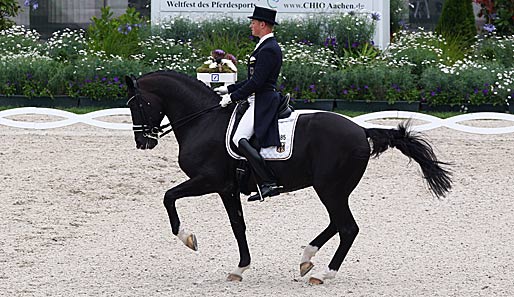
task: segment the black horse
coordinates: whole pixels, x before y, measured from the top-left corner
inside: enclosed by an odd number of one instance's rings
[[[179,145],[179,165],[189,179],[167,191],[164,197],[164,204],[169,216],[172,232],[192,249],[197,250],[196,237],[181,226],[175,204],[177,199],[213,193],[219,194],[226,209],[239,248],[240,260],[237,268],[228,276],[228,280],[241,280],[243,271],[250,266],[250,256],[245,232],[246,228],[241,205],[236,174],[237,161],[230,157],[225,148],[225,133],[234,105],[222,109],[218,104],[220,97],[200,81],[174,71],[160,71],[146,74],[137,79],[133,77],[126,77],[130,109],[134,126],[135,141],[137,149],[153,149],[163,131],[162,121],[165,115],[169,120]],[[312,276],[309,281],[318,284],[335,276],[358,233],[359,229],[349,208],[348,198],[361,179],[371,156],[378,156],[390,147],[398,148],[403,154],[419,163],[429,187],[436,196],[444,196],[451,188],[450,172],[445,167],[449,164],[438,161],[429,143],[408,129],[408,125],[399,125],[397,129],[366,129],[338,114],[327,112],[300,115],[297,124],[293,153],[290,159],[283,161],[269,161],[270,166],[283,187],[283,193],[313,186],[321,201],[328,211],[330,223],[305,249],[300,265],[300,273],[303,277],[313,266],[311,259],[318,250],[338,232],[340,243],[327,269]]]

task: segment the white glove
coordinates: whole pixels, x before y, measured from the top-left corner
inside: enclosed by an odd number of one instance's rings
[[[218,103],[222,106],[220,107],[225,107],[229,105],[231,102],[232,104],[232,102],[231,98],[229,94],[225,94],[224,96],[223,94],[221,101]]]
[[[228,94],[228,90],[227,86],[221,86],[213,89],[217,94],[222,95]]]

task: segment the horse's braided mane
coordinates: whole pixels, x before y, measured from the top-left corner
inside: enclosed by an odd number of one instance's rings
[[[151,72],[141,75],[138,79],[153,75],[163,75],[177,78],[186,80],[192,85],[189,85],[194,89],[201,90],[209,95],[214,96],[214,95],[218,96],[216,94],[211,88],[201,81],[188,75],[172,70],[159,70]]]

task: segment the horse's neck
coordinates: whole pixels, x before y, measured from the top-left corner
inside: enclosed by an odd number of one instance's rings
[[[187,142],[192,138],[201,138],[200,140],[210,141],[223,135],[230,118],[230,111],[217,108],[219,102],[219,98],[205,86],[197,81],[190,80],[186,77],[180,76],[178,77],[170,77],[164,84],[174,91],[165,95],[164,103],[165,113],[171,123],[176,123],[174,128],[177,141],[182,144]],[[196,137],[199,135],[204,135],[204,137]],[[219,131],[223,131],[220,135]]]

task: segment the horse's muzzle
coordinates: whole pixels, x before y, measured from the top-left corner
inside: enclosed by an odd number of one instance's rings
[[[148,149],[152,149],[158,144],[158,140],[153,138],[149,138],[144,136],[141,134],[135,136],[136,148],[139,149],[145,150]]]

